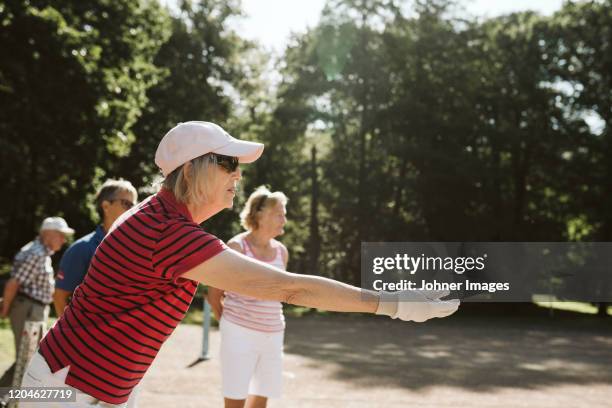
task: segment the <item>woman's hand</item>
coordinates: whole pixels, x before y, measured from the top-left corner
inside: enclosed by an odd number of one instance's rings
[[[458,308],[460,303],[458,299],[446,300],[441,300],[441,298],[447,296],[451,292],[445,291],[406,290],[398,292],[380,292],[380,299],[376,314],[385,315],[389,316],[394,319],[398,318],[405,321],[423,322],[432,318],[439,318],[448,316],[454,313]]]
[[[210,305],[216,320],[220,321],[223,311],[223,305],[224,291],[213,287],[208,286],[208,294],[207,299]]]

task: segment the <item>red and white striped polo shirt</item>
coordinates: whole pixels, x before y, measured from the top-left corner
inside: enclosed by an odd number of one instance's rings
[[[140,381],[156,356],[161,346],[184,316],[196,292],[197,282],[181,278],[182,274],[226,249],[222,241],[205,231],[193,221],[185,205],[178,203],[170,191],[164,189],[150,197],[115,223],[114,227],[97,248],[84,281],[75,291],[72,301],[64,313],[40,343],[40,352],[53,372],[70,365],[65,383],[107,403],[118,404],[127,401],[132,390]]]

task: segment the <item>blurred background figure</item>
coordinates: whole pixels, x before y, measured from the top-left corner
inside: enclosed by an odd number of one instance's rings
[[[16,362],[19,358],[19,347],[24,327],[26,321],[46,321],[49,313],[49,306],[51,302],[54,289],[54,275],[52,266],[51,255],[59,250],[66,242],[66,237],[73,234],[74,230],[68,226],[67,222],[62,217],[50,217],[43,220],[39,235],[20,249],[14,259],[11,276],[4,289],[2,304],[0,310],[0,318],[9,317],[14,338]],[[15,362],[3,375],[0,381],[0,386],[4,387],[12,385]]]
[[[107,179],[98,191],[95,199],[97,212],[99,216],[100,223],[95,230],[73,243],[66,251],[62,257],[59,267],[53,298],[54,307],[58,317],[62,314],[74,290],[83,280],[96,249],[117,218],[136,204],[137,200],[137,191],[130,182],[122,179]]]
[[[228,291],[224,292],[218,289],[209,287],[209,298],[214,314],[220,322],[221,338],[221,357],[223,392],[226,408],[244,407],[246,400],[250,408],[266,407],[268,398],[280,398],[282,383],[282,361],[285,324],[281,302],[265,301]],[[288,252],[285,246],[274,238],[284,233],[287,198],[283,192],[272,192],[263,186],[256,189],[249,198],[241,214],[241,225],[247,230],[228,241],[228,246],[242,254],[282,269],[286,269],[288,258]]]

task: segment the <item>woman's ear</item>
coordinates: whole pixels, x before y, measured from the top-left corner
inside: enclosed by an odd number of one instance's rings
[[[259,211],[255,213],[253,218],[253,229],[255,230],[259,229],[261,222],[262,211]]]
[[[110,201],[104,200],[103,202],[102,200],[101,206],[103,213],[106,214],[108,210],[111,205]]]

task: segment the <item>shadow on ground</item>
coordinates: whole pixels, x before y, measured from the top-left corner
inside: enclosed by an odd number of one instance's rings
[[[378,317],[351,315],[310,316],[299,319],[299,324],[292,324],[293,319],[288,319],[284,351],[306,357],[312,366],[335,364],[333,376],[344,381],[350,381],[362,387],[373,387],[391,384],[413,390],[442,385],[458,387],[472,391],[485,392],[506,387],[530,389],[563,384],[612,384],[612,319],[558,311],[550,318],[548,310],[529,305],[495,305],[494,307],[465,305],[454,316],[421,324],[400,322]]]

